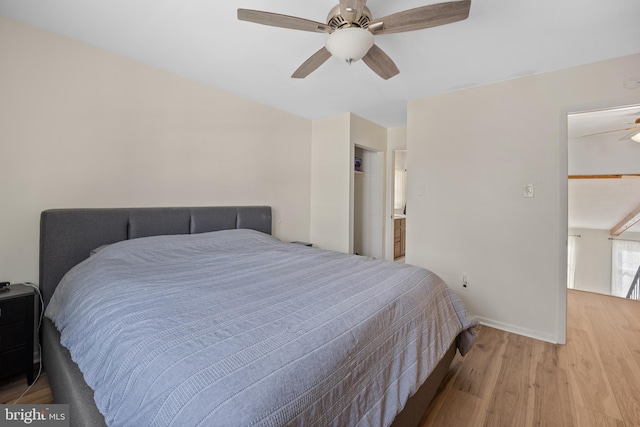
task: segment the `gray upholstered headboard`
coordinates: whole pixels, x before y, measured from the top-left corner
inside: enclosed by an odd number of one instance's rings
[[[230,229],[252,229],[269,234],[272,232],[272,214],[270,206],[248,206],[246,207],[189,207],[167,208],[116,208],[94,209],[59,209],[43,211],[41,215],[40,232],[40,268],[39,281],[45,307],[48,303],[57,285],[67,271],[88,257],[91,250],[103,245],[129,239],[157,235],[190,234]]]

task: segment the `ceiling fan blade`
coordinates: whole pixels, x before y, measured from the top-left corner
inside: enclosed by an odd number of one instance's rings
[[[304,78],[314,71],[331,57],[331,53],[324,47],[323,47],[308,59],[293,73],[292,78]]]
[[[626,128],[614,130],[607,131],[590,134],[584,135],[581,137],[587,137],[600,135],[610,133],[624,131],[635,129],[634,127],[629,127],[631,128]]]
[[[640,133],[640,127],[635,127],[637,128],[631,128],[633,129],[631,133],[626,134],[618,140],[620,141],[628,139],[630,139],[636,134]]]
[[[353,20],[356,20],[359,15],[360,15],[366,4],[366,0],[339,0],[340,8],[340,12],[341,16],[347,19],[347,17],[355,12],[355,16]]]
[[[362,58],[366,65],[377,74],[381,77],[386,80],[396,75],[400,72],[396,65],[393,61],[384,51],[374,44],[367,54]]]
[[[374,34],[390,34],[423,29],[447,24],[463,20],[467,18],[470,10],[471,0],[460,0],[424,6],[389,15],[385,17],[374,19],[369,23],[369,27]]]
[[[237,15],[239,20],[277,27],[292,29],[305,31],[325,33],[330,33],[334,30],[326,24],[291,16],[255,10],[243,9],[237,9]]]

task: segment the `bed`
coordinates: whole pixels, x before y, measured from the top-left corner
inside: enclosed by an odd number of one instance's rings
[[[40,286],[47,315],[42,326],[43,362],[56,403],[69,403],[72,426],[126,425],[374,425],[417,426],[457,350],[468,352],[475,338],[476,320],[434,273],[414,267],[281,242],[272,236],[272,209],[267,206],[232,207],[68,209],[46,210],[41,215],[40,260]],[[449,320],[440,332],[430,323],[418,332],[405,329],[422,318],[422,282],[435,281],[438,294],[444,294],[448,303],[438,303],[432,311]],[[425,338],[439,344],[435,354],[427,354],[415,346]],[[402,299],[387,289],[392,281],[399,294],[408,295]],[[317,323],[330,326],[322,333]],[[382,330],[392,331],[390,337],[383,337]],[[405,350],[396,350],[400,341]]]

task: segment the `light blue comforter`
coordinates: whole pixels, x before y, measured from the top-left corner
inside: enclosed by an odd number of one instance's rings
[[[45,313],[61,332],[61,340],[95,392],[96,404],[110,426],[380,426],[389,424],[463,330],[457,345],[465,353],[475,338],[473,327],[478,323],[440,278],[425,269],[279,242],[276,238],[249,230],[231,230],[195,235],[150,237],[111,244],[72,269],[61,281]]]

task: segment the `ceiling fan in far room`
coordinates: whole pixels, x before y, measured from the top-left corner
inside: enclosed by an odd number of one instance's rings
[[[296,17],[257,10],[238,9],[238,19],[265,25],[312,32],[324,33],[328,35],[325,45],[302,64],[293,74],[292,78],[304,78],[333,56],[350,63],[361,59],[377,74],[385,80],[398,74],[399,70],[391,58],[374,43],[374,36],[412,31],[448,24],[466,19],[469,15],[471,0],[460,0],[423,6],[374,19],[364,0],[342,0],[329,12],[326,24]]]
[[[640,118],[637,118],[634,123],[629,123],[630,127],[619,129],[612,130],[601,132],[585,135],[582,137],[587,137],[605,134],[610,133],[626,131],[631,131],[626,134],[617,140],[621,141],[625,140],[630,139],[636,142],[640,143]]]

